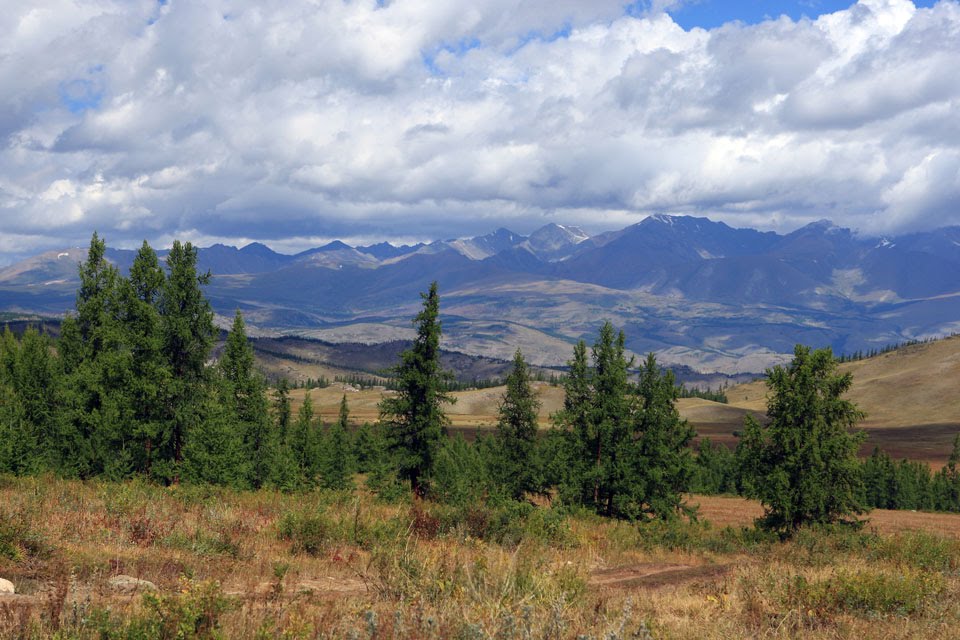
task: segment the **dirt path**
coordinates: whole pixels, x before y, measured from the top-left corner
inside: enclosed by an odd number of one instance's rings
[[[724,575],[730,571],[732,565],[724,564],[692,565],[660,563],[641,563],[633,565],[594,571],[588,581],[589,585],[596,588],[657,588],[679,584],[698,579],[711,579]]]

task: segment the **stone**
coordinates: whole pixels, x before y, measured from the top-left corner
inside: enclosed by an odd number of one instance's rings
[[[11,581],[4,579],[0,578],[0,594],[15,594],[15,589],[14,585]]]
[[[111,589],[116,592],[126,594],[131,594],[140,591],[156,591],[158,590],[155,584],[149,581],[125,575],[118,575],[109,579],[108,583]]]

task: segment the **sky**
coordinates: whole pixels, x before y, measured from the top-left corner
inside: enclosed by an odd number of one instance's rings
[[[35,0],[4,7],[0,24],[0,265],[43,250],[86,245],[95,229],[114,247],[133,247],[145,239],[162,248],[177,238],[200,244],[264,242],[278,251],[293,252],[338,238],[354,244],[389,240],[395,243],[483,234],[503,225],[523,234],[549,222],[578,225],[591,232],[622,228],[655,213],[702,215],[731,224],[786,232],[823,217],[866,234],[887,235],[960,223],[960,1],[914,2],[907,0],[818,1],[622,0],[288,0],[282,3],[234,0]]]

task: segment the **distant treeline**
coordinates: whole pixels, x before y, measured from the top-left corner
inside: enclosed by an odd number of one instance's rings
[[[876,447],[870,457],[859,462],[859,470],[862,481],[859,498],[865,507],[872,508],[960,512],[960,435],[957,436],[947,465],[934,473],[927,463],[904,459],[894,462],[887,453]],[[749,495],[751,491],[749,484],[749,470],[754,462],[747,458],[742,448],[732,451],[727,447],[704,438],[699,445],[691,491],[696,493]]]
[[[725,393],[727,386],[723,385],[716,390],[709,388],[703,390],[695,387],[689,388],[682,384],[679,389],[679,398],[698,398],[708,400],[719,403],[728,404],[728,399]]]
[[[863,350],[859,350],[851,353],[841,354],[836,359],[841,363],[858,361],[895,351],[899,349],[911,346],[930,343],[938,340],[941,338],[927,338],[923,339],[916,339],[890,344],[880,347]]]
[[[293,388],[309,389],[326,388],[330,386],[330,380],[325,376],[321,375],[317,378],[311,378],[309,377],[303,380],[293,383]]]

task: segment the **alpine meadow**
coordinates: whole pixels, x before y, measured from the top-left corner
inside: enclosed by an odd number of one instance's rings
[[[0,22],[0,640],[957,640],[960,628],[960,0],[283,0],[32,0],[4,4]]]
[[[432,282],[413,321],[416,337],[391,368],[352,382],[268,380],[239,310],[221,338],[203,291],[212,274],[197,272],[195,247],[176,241],[163,266],[145,242],[126,276],[104,259],[104,241],[94,234],[81,269],[75,309],[60,326],[58,338],[31,324],[17,336],[7,326],[2,343],[0,567],[16,593],[0,597],[0,622],[6,636],[31,638],[356,637],[724,637],[753,635],[827,637],[887,629],[918,637],[949,633],[960,617],[955,598],[960,542],[956,537],[960,508],[960,436],[945,464],[936,469],[915,459],[896,462],[880,449],[860,459],[863,411],[844,397],[854,381],[829,350],[797,346],[792,362],[766,371],[766,416],[746,412],[734,449],[701,437],[677,407],[688,390],[650,354],[638,362],[626,353],[624,332],[604,321],[592,346],[578,342],[560,376],[536,376],[518,348],[501,385],[487,388],[496,398],[486,425],[451,435],[451,410],[474,393],[441,364],[441,286]],[[350,395],[379,396],[375,421],[351,420]],[[733,388],[694,399],[720,406],[739,392]],[[542,399],[562,398],[544,426]],[[312,400],[340,388],[328,408]]]

